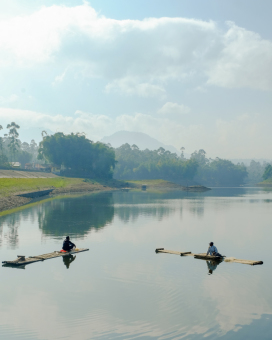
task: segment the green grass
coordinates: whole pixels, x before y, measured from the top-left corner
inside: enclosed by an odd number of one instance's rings
[[[261,183],[268,183],[272,184],[272,178],[270,178],[266,180]]]
[[[134,190],[141,190],[142,185],[146,185],[147,186],[147,190],[150,191],[157,192],[159,189],[159,192],[162,192],[166,190],[170,190],[181,189],[181,186],[178,184],[164,180],[160,179],[156,179],[152,180],[132,180],[126,181],[129,185],[130,186],[134,188]]]
[[[270,186],[271,188],[272,184],[272,178],[270,178],[268,179],[257,184],[257,185],[266,186]]]
[[[158,186],[167,186],[172,185],[170,186],[176,185],[175,183],[160,179],[155,179],[153,180],[132,180],[126,181],[126,182],[141,186],[141,185]]]
[[[0,178],[0,197],[12,195],[18,193],[36,191],[48,189],[78,187],[89,187],[93,189],[98,189],[102,186],[114,187],[116,188],[125,186],[124,182],[112,179],[91,179],[77,178],[59,177],[54,178]]]
[[[32,203],[24,204],[24,205],[0,212],[0,217],[3,216],[16,212],[21,211],[30,207],[32,207],[40,204],[46,202],[61,199],[67,199],[73,197],[81,197],[85,194],[82,193],[80,194],[70,194],[60,195],[48,198],[42,198],[38,201]],[[90,194],[94,195],[96,193],[94,192],[92,193],[87,193],[84,195],[90,195]]]
[[[51,188],[64,188],[83,183],[83,179],[73,178],[67,178],[59,177],[57,178],[34,178],[30,179],[26,178],[0,178],[0,196],[6,196],[11,195],[14,193],[30,191],[41,190]]]

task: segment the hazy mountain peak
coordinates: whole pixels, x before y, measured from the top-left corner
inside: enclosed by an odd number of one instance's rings
[[[154,138],[153,138],[146,134],[141,132],[121,131],[119,131],[109,136],[106,136],[101,139],[101,142],[105,143],[109,143],[115,148],[119,147],[124,144],[127,143],[131,145],[135,144],[136,145],[142,150],[147,149],[145,148],[152,150],[156,150],[161,147],[165,148],[164,149],[174,153],[180,153],[174,146],[170,145],[166,145],[163,143]]]

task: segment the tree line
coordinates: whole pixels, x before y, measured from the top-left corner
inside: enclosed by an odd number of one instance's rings
[[[33,162],[37,161],[38,151],[38,145],[33,138],[30,143],[20,141],[18,129],[20,129],[20,126],[14,122],[9,123],[11,124],[7,124],[6,128],[8,131],[2,136],[0,136],[0,167],[5,168],[10,168],[10,162],[20,162],[24,168],[26,163]],[[0,125],[0,131],[5,129]]]
[[[135,145],[125,144],[115,150],[117,163],[115,168],[114,177],[117,179],[129,179],[133,180],[148,179],[183,180],[193,180],[204,185],[217,186],[228,186],[233,185],[235,186],[243,184],[245,179],[248,175],[246,168],[243,164],[234,165],[231,161],[218,158],[214,159],[207,159],[206,153],[203,149],[194,152],[189,159],[184,159],[183,151],[179,157],[176,153],[172,153],[162,148],[152,151],[147,149],[142,151]]]
[[[12,162],[20,162],[23,169],[26,163],[33,162],[56,167],[62,168],[62,175],[85,177],[96,177],[111,178],[113,174],[114,168],[116,163],[114,149],[100,142],[95,143],[87,138],[84,133],[73,133],[65,135],[62,131],[51,135],[47,135],[46,131],[42,131],[42,140],[38,145],[33,139],[29,144],[25,142],[22,143],[19,138],[19,132],[20,126],[14,122],[7,125],[8,132],[3,135],[5,136],[0,136],[0,167],[5,168],[11,168]],[[0,130],[3,130],[3,126],[0,124]]]
[[[141,150],[135,145],[125,144],[115,149],[116,161],[117,161],[114,173],[114,177],[117,179],[131,180],[152,179],[175,179],[177,180],[182,178],[189,179],[193,179],[196,174],[198,167],[198,163],[194,159],[186,160],[183,158],[177,156],[177,154],[167,151],[163,148],[159,148],[158,150]]]
[[[14,122],[7,125],[8,132],[0,139],[0,167],[10,167],[10,162],[20,162],[23,166],[30,161],[45,164],[50,163],[63,169],[63,174],[68,176],[113,178],[123,180],[163,179],[172,181],[187,180],[193,180],[203,185],[214,186],[237,186],[247,183],[253,184],[272,177],[272,165],[265,163],[261,164],[252,160],[248,168],[242,163],[235,164],[231,161],[219,158],[212,159],[206,157],[206,152],[202,149],[191,154],[190,159],[185,159],[182,147],[180,156],[162,148],[155,150],[140,150],[135,144],[131,146],[127,143],[115,149],[109,145],[89,140],[84,133],[66,134],[59,132],[49,136],[44,130],[42,134],[42,140],[38,145],[33,139],[29,144],[18,139],[20,126]],[[4,130],[1,124],[0,130]]]

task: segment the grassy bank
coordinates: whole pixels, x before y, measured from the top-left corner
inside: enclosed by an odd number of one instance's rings
[[[28,178],[0,178],[0,196],[9,196],[15,194],[31,191],[37,191],[52,188],[67,188],[65,187],[76,185],[82,182],[82,179],[67,178],[63,178],[33,178],[32,179]]]
[[[0,212],[16,208],[31,202],[30,198],[16,196],[25,193],[45,190],[49,189],[53,189],[52,194],[57,195],[71,193],[86,193],[90,192],[111,190],[125,186],[124,182],[115,180],[101,180],[76,178],[57,177],[53,178],[0,178]]]
[[[199,185],[195,185],[186,187],[176,183],[164,180],[135,180],[131,181],[126,182],[128,185],[136,190],[141,190],[143,185],[146,185],[146,190],[151,191],[158,192],[174,190],[184,190],[194,192],[204,192],[211,189],[204,186]]]
[[[141,189],[142,185],[146,185],[147,186],[147,190],[182,190],[183,188],[181,185],[171,182],[164,180],[159,180],[136,180],[128,181],[126,182],[130,185],[129,186],[135,189]]]
[[[257,186],[268,187],[272,187],[272,178],[270,178],[266,180],[257,184]]]
[[[86,193],[98,191],[103,191],[123,188],[128,186],[134,190],[142,190],[142,185],[146,185],[148,191],[159,192],[175,190],[184,190],[184,187],[175,183],[163,180],[148,180],[126,181],[122,181],[111,179],[112,180],[89,179],[75,178],[59,177],[53,178],[0,178],[0,212],[8,211],[11,212],[10,209],[15,209],[32,201],[30,198],[22,197],[17,196],[17,195],[30,192],[39,191],[50,189],[53,189],[52,194],[57,195],[73,193]]]
[[[60,199],[67,199],[73,197],[81,197],[85,194],[80,193],[76,194],[68,194],[49,196],[51,195],[42,197],[41,196],[40,200],[32,202],[26,205],[27,204],[20,205],[14,208],[8,210],[0,211],[0,217],[3,216],[16,212],[20,211],[26,208],[32,207],[38,205],[42,202],[47,202]],[[86,194],[84,195],[89,195],[89,193],[84,193]],[[95,194],[95,193],[96,192],[92,193]],[[28,200],[31,201],[31,199]]]
[[[56,178],[0,178],[0,196],[4,197],[12,195],[17,195],[21,193],[44,190],[49,189],[54,189],[57,193],[61,192],[76,191],[89,191],[100,190],[106,187],[119,187],[123,186],[122,181],[108,180],[93,180],[78,178],[72,178],[58,177]]]

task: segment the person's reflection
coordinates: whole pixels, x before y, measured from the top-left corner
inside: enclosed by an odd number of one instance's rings
[[[69,269],[70,264],[75,260],[76,256],[72,255],[67,255],[69,256],[63,256],[63,261],[67,269]]]
[[[223,261],[216,261],[212,260],[210,261],[206,261],[208,269],[208,275],[214,274],[213,273],[213,271],[216,270],[217,266]]]

